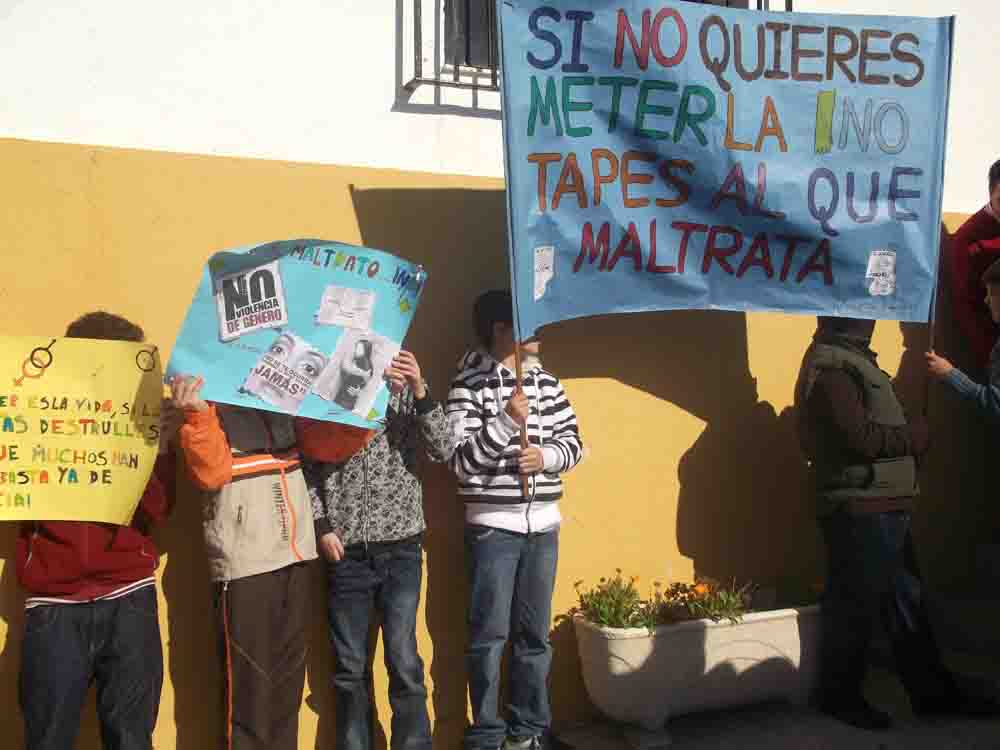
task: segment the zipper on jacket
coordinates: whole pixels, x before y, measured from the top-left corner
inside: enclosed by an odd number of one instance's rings
[[[297,560],[301,562],[304,560],[296,544],[297,530],[297,518],[290,499],[290,494],[288,490],[286,474],[283,465],[280,469],[280,489],[283,504],[289,515],[290,523],[290,546],[293,553]]]

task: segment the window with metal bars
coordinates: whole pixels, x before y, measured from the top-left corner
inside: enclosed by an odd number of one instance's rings
[[[412,77],[403,87],[409,94],[425,83],[435,86],[478,91],[499,91],[499,39],[496,26],[496,0],[436,0],[432,3],[426,3],[421,0],[412,0],[413,55]],[[689,2],[726,7],[762,10],[792,10],[793,0],[684,0]]]
[[[405,87],[412,91],[422,84],[490,91],[498,91],[499,55],[498,36],[496,26],[496,0],[447,0],[426,4],[419,0],[413,0],[413,22],[414,76]],[[430,65],[423,59],[430,42],[433,61]],[[426,12],[434,13],[433,23],[427,24]],[[424,36],[429,27],[435,37],[429,41]]]

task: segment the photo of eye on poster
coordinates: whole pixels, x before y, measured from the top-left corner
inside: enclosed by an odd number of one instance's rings
[[[202,396],[206,400],[373,428],[383,418],[389,395],[383,372],[399,350],[413,317],[427,275],[421,267],[378,250],[315,239],[300,239],[275,242],[216,253],[209,261],[176,342],[167,370],[168,377],[179,374],[204,377]]]

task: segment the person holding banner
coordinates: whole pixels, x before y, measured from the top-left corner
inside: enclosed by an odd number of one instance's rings
[[[953,366],[949,360],[931,351],[926,354],[929,374],[944,383],[961,396],[975,403],[984,414],[993,421],[1000,421],[1000,341],[993,345],[990,357],[989,380],[986,385],[982,385],[969,378],[964,372]],[[1000,323],[1000,259],[991,264],[982,277],[982,281],[986,288],[986,302],[994,322]]]
[[[308,491],[303,478],[292,416],[266,411],[206,402],[200,397],[203,379],[179,374],[172,379],[173,403],[185,416],[180,431],[180,444],[191,481],[208,494],[203,532],[216,594],[216,613],[224,682],[225,733],[222,746],[228,750],[296,750],[299,711],[304,685],[307,648],[305,631],[309,612],[310,576],[306,563],[317,557]]]
[[[83,706],[92,681],[97,684],[97,705],[103,748],[119,750],[151,750],[163,679],[163,660],[154,572],[159,558],[149,531],[165,520],[172,506],[175,464],[168,446],[177,429],[168,401],[160,411],[160,453],[129,527],[79,521],[39,521],[22,523],[16,549],[16,576],[27,594],[19,689],[27,750],[71,750],[75,745]],[[140,327],[123,318],[104,312],[93,312],[69,324],[65,337],[140,342],[146,337]]]
[[[552,719],[546,683],[551,660],[549,636],[552,595],[557,565],[562,483],[559,475],[573,468],[584,456],[575,413],[557,377],[539,366],[537,338],[516,346],[511,292],[496,290],[483,293],[474,304],[475,329],[481,346],[463,356],[449,392],[447,408],[455,449],[450,463],[459,480],[459,493],[465,502],[465,539],[468,582],[468,636],[466,660],[473,720],[465,735],[466,750],[526,750],[545,746]],[[509,718],[505,722],[499,711],[501,658],[507,641],[511,640]],[[527,368],[522,383],[515,374],[522,364]],[[523,432],[528,447],[520,447]]]
[[[809,461],[817,499],[817,515],[827,548],[827,581],[822,602],[822,637],[819,692],[819,709],[846,723],[869,730],[883,730],[891,727],[891,717],[868,704],[861,693],[867,658],[877,618],[891,641],[897,670],[917,716],[948,714],[989,715],[996,711],[992,703],[962,697],[950,672],[944,666],[928,620],[911,532],[911,513],[918,493],[917,463],[928,447],[928,429],[925,417],[907,417],[888,375],[879,368],[870,345],[875,321],[821,316],[813,342],[805,354],[796,387],[795,398],[802,449]]]
[[[986,367],[999,330],[988,309],[982,304],[987,290],[982,280],[983,274],[993,261],[1000,259],[1000,160],[991,165],[988,176],[989,200],[982,209],[968,218],[954,235],[951,245],[951,279],[954,315],[960,329],[967,339],[977,366],[982,368]]]
[[[319,547],[327,562],[329,633],[337,659],[333,682],[336,698],[336,748],[344,750],[368,750],[372,747],[371,660],[375,643],[369,639],[373,613],[380,612],[392,710],[392,749],[431,750],[432,742],[424,682],[424,665],[417,650],[416,625],[422,578],[424,520],[421,482],[417,475],[418,451],[434,462],[446,462],[452,449],[443,407],[431,398],[415,355],[400,350],[384,373],[391,390],[384,426],[373,430],[319,420],[299,419],[297,425]]]

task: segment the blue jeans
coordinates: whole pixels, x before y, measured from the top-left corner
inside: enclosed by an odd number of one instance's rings
[[[466,561],[468,578],[468,640],[466,660],[473,720],[465,735],[465,747],[469,750],[495,750],[507,736],[517,738],[546,735],[552,722],[546,682],[551,662],[550,628],[552,596],[558,557],[558,529],[542,533],[523,534],[468,524],[465,530]],[[500,715],[499,702],[501,659],[508,639],[511,644],[509,668],[509,719],[506,723]]]
[[[898,674],[914,706],[951,698],[957,690],[953,678],[942,663],[927,615],[910,529],[910,514],[902,511],[856,515],[840,511],[820,521],[828,553],[827,582],[822,601],[821,612],[823,636],[821,649],[820,702],[832,706],[849,704],[859,699],[867,666],[867,655],[876,624],[879,619],[891,643]]]
[[[27,750],[72,750],[76,742],[82,709],[91,683],[97,684],[97,710],[104,750],[150,750],[158,712],[163,676],[163,657],[158,620],[156,590],[150,586],[115,599],[81,604],[54,604],[35,607],[27,610],[19,686],[19,700],[25,724],[25,745]]]
[[[424,683],[424,665],[418,653],[415,631],[422,576],[422,548],[420,538],[401,541],[348,546],[343,559],[328,565],[329,595],[329,630],[337,661],[333,682],[336,701],[336,747],[340,750],[370,750],[372,743],[372,723],[370,653],[374,645],[369,638],[373,609],[381,612],[384,654],[389,678],[389,698],[392,709],[391,750],[432,750],[430,724],[426,705],[427,693]]]

